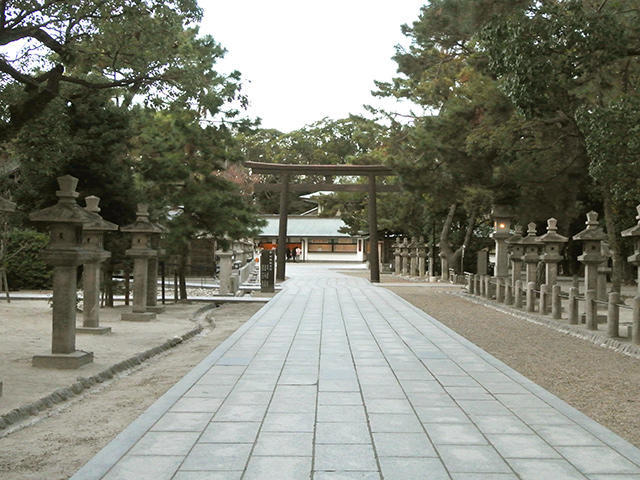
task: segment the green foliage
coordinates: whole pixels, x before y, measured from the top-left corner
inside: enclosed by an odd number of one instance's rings
[[[14,229],[9,232],[7,247],[7,258],[6,263],[8,282],[11,289],[35,289],[50,288],[52,271],[40,257],[42,250],[48,245],[48,235],[43,234],[32,230],[24,230]]]

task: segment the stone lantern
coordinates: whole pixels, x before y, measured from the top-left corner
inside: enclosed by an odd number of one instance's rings
[[[404,236],[403,242],[401,246],[401,254],[402,262],[401,260],[402,271],[402,275],[408,275],[409,269],[409,249],[408,238]]]
[[[150,245],[151,249],[155,250],[156,254],[148,259],[147,276],[148,287],[147,290],[147,305],[146,309],[148,312],[161,313],[165,311],[165,307],[157,304],[157,294],[158,270],[159,258],[165,255],[166,251],[160,248],[161,235],[167,231],[165,227],[159,224],[155,223],[153,225],[156,227],[158,231],[150,234]]]
[[[149,259],[157,256],[157,251],[151,248],[151,237],[155,234],[161,233],[161,230],[149,220],[148,205],[144,204],[138,204],[137,218],[135,222],[127,226],[121,227],[121,231],[131,233],[131,248],[126,251],[126,254],[134,259],[134,278],[133,307],[131,313],[123,313],[121,319],[124,321],[149,321],[156,318],[156,313],[147,311],[148,279],[148,265]]]
[[[396,240],[393,245],[394,259],[394,272],[397,276],[401,274],[401,261],[402,263],[401,256],[401,247],[400,238],[396,236]]]
[[[415,237],[412,237],[410,242],[408,246],[409,250],[408,252],[410,261],[409,262],[409,275],[413,277],[417,275],[418,267],[417,263],[418,259],[417,251],[418,243]]]
[[[604,258],[603,262],[598,268],[597,295],[598,300],[604,301],[608,301],[607,286],[607,275],[611,273],[612,269],[608,266],[608,262],[612,255],[608,242],[601,242],[601,252]]]
[[[37,367],[49,367],[70,369],[79,367],[93,361],[93,353],[76,350],[75,346],[76,332],[76,312],[77,266],[94,257],[94,252],[82,246],[82,225],[95,220],[94,215],[81,208],[76,201],[78,194],[76,190],[78,179],[68,175],[57,178],[60,190],[56,192],[59,202],[55,205],[28,215],[31,221],[49,226],[50,243],[42,253],[44,261],[53,266],[52,353],[33,356],[32,364]]]
[[[426,260],[427,254],[425,242],[423,236],[419,236],[418,244],[416,248],[418,257],[418,274],[421,278],[425,277],[426,273]]]
[[[540,244],[537,235],[536,224],[532,221],[528,226],[527,236],[524,237],[520,242],[524,249],[524,253],[522,259],[526,266],[526,283],[535,282],[536,280],[536,270],[539,259],[539,254],[538,252]]]
[[[638,267],[637,276],[637,283],[638,295],[640,295],[640,205],[637,206],[638,216],[635,217],[638,221],[637,225],[634,226],[621,232],[622,237],[629,237],[633,238],[634,242],[634,254],[626,258],[629,263]]]
[[[558,263],[564,258],[560,254],[564,244],[568,242],[568,238],[560,235],[557,232],[557,221],[554,217],[547,220],[547,233],[538,238],[544,245],[544,252],[541,257],[541,259],[545,265],[545,273],[546,285],[554,285],[557,283],[558,267]]]
[[[512,266],[512,279],[511,283],[515,288],[515,282],[521,279],[522,263],[522,257],[524,253],[524,247],[521,243],[522,239],[522,226],[516,226],[514,230],[515,234],[510,237],[506,241],[508,248],[509,256]]]
[[[119,226],[103,219],[99,214],[100,210],[99,206],[100,198],[96,196],[89,196],[85,198],[86,204],[85,210],[93,215],[93,219],[83,224],[82,235],[82,246],[93,255],[83,263],[83,326],[77,328],[77,332],[84,333],[105,334],[111,331],[111,327],[100,327],[99,322],[99,311],[101,268],[101,264],[111,256],[110,252],[104,250],[104,232],[117,230]]]
[[[598,215],[596,212],[592,211],[587,214],[587,226],[584,230],[573,236],[573,240],[580,240],[583,244],[583,254],[578,257],[578,261],[584,264],[585,268],[585,291],[597,289],[598,266],[603,262],[604,258],[601,251],[601,243],[607,236],[599,226]]]
[[[491,213],[494,220],[494,232],[491,237],[495,240],[496,248],[496,260],[494,273],[494,277],[501,278],[508,276],[508,254],[506,241],[510,236],[510,228],[513,215],[509,206],[505,205],[495,205]]]

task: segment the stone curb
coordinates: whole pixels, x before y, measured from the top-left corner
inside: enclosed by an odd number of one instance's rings
[[[13,425],[31,416],[35,416],[40,412],[50,408],[69,399],[74,396],[80,394],[85,390],[91,388],[95,385],[106,381],[118,374],[141,364],[153,357],[178,345],[200,333],[204,328],[199,322],[197,327],[180,336],[169,339],[162,344],[134,355],[90,377],[78,377],[76,382],[69,386],[60,388],[34,402],[28,403],[10,411],[0,417],[0,432]],[[199,321],[205,313],[213,308],[211,305],[206,305],[197,310],[192,316],[195,321]]]
[[[598,332],[593,332],[585,331],[576,325],[562,324],[555,320],[537,315],[528,315],[522,311],[506,305],[498,304],[466,293],[446,292],[471,302],[491,308],[495,310],[532,323],[548,327],[557,331],[592,343],[600,347],[609,349],[622,354],[635,358],[640,359],[640,345],[636,345],[609,337]]]

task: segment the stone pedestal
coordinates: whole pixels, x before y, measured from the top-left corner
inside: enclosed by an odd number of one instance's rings
[[[477,267],[476,265],[478,275],[486,275],[488,272],[488,248],[484,248],[479,250],[477,254]]]
[[[536,225],[532,221],[528,226],[527,236],[520,241],[524,248],[524,254],[522,258],[523,261],[526,266],[526,275],[525,282],[527,285],[532,282],[535,284],[536,278],[536,271],[539,260],[539,254],[538,252],[540,244],[537,236]]]
[[[494,277],[499,278],[504,278],[508,276],[509,263],[508,258],[507,240],[510,236],[510,226],[513,216],[510,207],[506,205],[495,205],[492,211],[492,215],[494,219],[494,233],[491,235],[495,242],[495,257],[496,257],[494,273]]]
[[[413,277],[418,276],[418,260],[417,249],[418,243],[414,236],[409,244],[409,275]]]
[[[598,266],[603,262],[604,258],[601,252],[601,242],[607,237],[599,226],[597,213],[592,211],[587,214],[587,226],[584,230],[573,236],[573,239],[583,242],[583,254],[578,257],[578,261],[583,263],[585,271],[585,291],[591,290],[595,292],[597,288]]]
[[[216,253],[219,258],[219,264],[220,268],[219,277],[219,295],[226,295],[235,294],[235,291],[232,291],[231,278],[232,273],[233,253],[229,251],[218,251]]]
[[[601,301],[608,301],[607,286],[607,276],[611,273],[612,269],[608,267],[608,262],[612,255],[608,243],[603,241],[601,245],[601,252],[604,259],[602,263],[598,268],[597,293],[597,299]]]
[[[56,205],[30,214],[30,220],[37,223],[45,224],[49,227],[50,241],[42,256],[47,263],[53,266],[52,344],[50,353],[33,356],[32,365],[39,367],[72,369],[93,361],[93,353],[76,350],[76,283],[77,266],[93,258],[92,252],[84,249],[81,243],[82,228],[85,223],[95,220],[93,216],[78,206],[76,200],[78,194],[75,190],[79,179],[67,175],[57,179],[61,190],[55,192],[59,199]]]
[[[402,275],[409,275],[409,255],[408,240],[405,236],[401,248],[401,259]]]
[[[544,244],[544,252],[541,258],[545,265],[545,271],[546,285],[550,288],[557,283],[558,264],[563,258],[560,252],[562,251],[563,245],[568,241],[567,237],[562,236],[557,233],[557,221],[554,217],[547,220],[547,233],[538,239]]]
[[[401,275],[401,264],[402,260],[401,253],[401,246],[399,237],[396,237],[396,241],[393,245],[394,261],[394,275]]]
[[[131,313],[123,313],[121,317],[122,321],[131,321],[144,322],[152,320],[156,318],[156,314],[152,312],[147,311],[147,303],[149,283],[148,275],[149,269],[148,265],[150,259],[157,258],[158,251],[151,247],[151,235],[158,234],[162,231],[149,221],[148,205],[139,203],[136,221],[132,224],[121,228],[122,232],[128,232],[132,234],[131,244],[131,248],[126,251],[126,254],[134,259],[134,274],[133,305]]]

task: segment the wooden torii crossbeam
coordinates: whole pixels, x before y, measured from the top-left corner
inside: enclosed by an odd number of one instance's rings
[[[386,185],[376,186],[375,176],[392,176],[396,174],[389,168],[382,165],[317,165],[277,164],[258,162],[246,162],[245,166],[251,169],[252,173],[278,175],[280,179],[280,184],[262,184],[256,185],[255,191],[280,191],[279,232],[277,248],[277,259],[276,278],[281,281],[285,279],[285,269],[288,205],[288,191],[298,192],[331,191],[368,192],[369,249],[370,279],[372,283],[380,283],[378,246],[376,198],[376,191],[400,191],[400,187],[396,185]],[[334,184],[330,183],[312,184],[297,184],[289,185],[289,180],[292,175],[352,176],[367,176],[370,181],[366,184]]]

